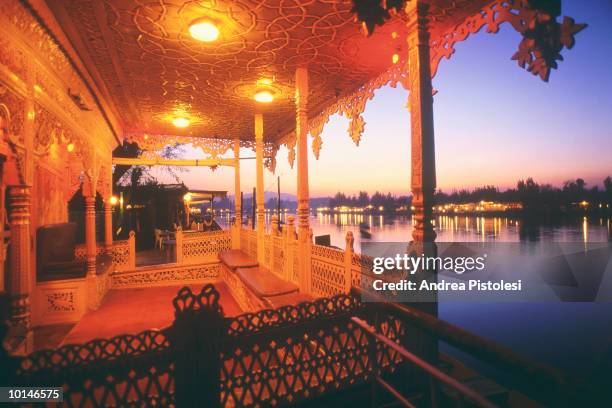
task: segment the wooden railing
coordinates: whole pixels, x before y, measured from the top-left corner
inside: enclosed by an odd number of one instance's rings
[[[311,254],[310,264],[311,275],[309,293],[316,297],[326,297],[348,292],[352,286],[360,286],[362,282],[366,283],[375,276],[371,271],[372,261],[370,257],[355,253],[353,249],[353,239],[352,232],[348,232],[346,236],[346,249],[310,244]],[[271,230],[265,234],[264,243],[264,258],[262,264],[280,277],[295,284],[299,284],[297,248],[297,242],[293,223],[289,222],[281,232]],[[240,249],[253,258],[257,258],[257,235],[255,230],[242,228],[240,232]]]
[[[108,253],[112,256],[114,264],[114,271],[120,272],[135,269],[136,265],[135,233],[131,231],[127,240],[120,240],[114,241],[111,249]],[[84,260],[86,257],[86,248],[85,244],[80,244],[75,247],[75,259],[80,260]],[[107,253],[107,248],[104,244],[100,243],[96,246],[96,256],[97,256]]]
[[[205,285],[199,294],[186,287],[181,289],[174,300],[175,320],[172,326],[162,330],[148,330],[139,334],[118,336],[111,339],[99,339],[84,344],[64,346],[56,350],[42,350],[24,357],[12,358],[0,354],[0,362],[8,371],[11,385],[20,386],[39,384],[61,385],[64,389],[63,404],[67,406],[177,406],[234,407],[285,406],[365,384],[370,376],[372,365],[368,339],[350,319],[356,314],[365,318],[359,298],[344,294],[311,302],[227,318],[223,316],[219,301],[220,295],[213,285]],[[396,371],[399,355],[387,346],[377,344],[375,356],[380,375],[390,375]],[[390,317],[381,322],[386,336],[398,342],[404,334],[402,323]]]
[[[218,253],[231,248],[231,237],[230,232],[225,230],[211,231],[186,232],[179,229],[176,233],[176,262],[179,264],[190,264],[212,262],[216,262]]]
[[[297,243],[294,232],[293,224],[284,227],[282,232],[271,230],[264,235],[264,257],[262,265],[283,279],[296,284],[298,283],[297,266]],[[253,258],[257,258],[257,235],[255,230],[242,228],[240,231],[240,246],[241,250]]]
[[[209,283],[197,294],[187,287],[180,290],[173,301],[175,320],[172,326],[162,330],[148,330],[142,333],[95,340],[84,344],[62,346],[55,350],[42,350],[23,357],[10,357],[0,350],[0,365],[12,386],[51,384],[64,386],[64,405],[69,406],[187,406],[226,407],[285,406],[363,385],[375,378],[378,384],[397,384],[409,393],[415,392],[414,386],[421,387],[417,377],[406,378],[407,367],[397,370],[405,357],[447,383],[451,383],[472,401],[480,399],[434,368],[433,361],[424,361],[408,346],[416,326],[432,334],[436,340],[445,341],[487,362],[506,373],[523,375],[540,401],[548,406],[590,406],[601,397],[598,390],[565,377],[554,370],[522,358],[514,353],[441,320],[404,305],[392,303],[363,303],[357,291],[309,302],[227,318],[223,316],[220,306],[220,293]],[[434,401],[439,390],[428,390],[426,381],[423,389],[418,387],[416,395],[425,395],[424,401]],[[373,333],[378,341],[372,343]]]
[[[127,240],[117,241],[113,241],[113,249],[111,254],[115,265],[115,271],[118,272],[132,270],[136,268],[136,254],[135,233],[131,231]]]
[[[428,405],[435,407],[439,406],[439,393],[438,388],[442,385],[453,390],[452,394],[455,404],[448,403],[443,405],[460,407],[464,406],[466,401],[470,406],[482,408],[497,408],[497,406],[478,393],[435,366],[409,351],[391,339],[377,331],[377,329],[358,317],[352,317],[352,321],[356,324],[367,334],[372,337],[372,341],[368,341],[370,349],[374,349],[370,353],[375,353],[377,341],[382,343],[399,354],[402,358],[411,363],[423,371],[423,374],[429,377],[429,389],[430,389]],[[372,381],[372,407],[378,407],[377,403],[379,398],[377,394],[377,386],[379,386],[393,396],[397,402],[406,408],[414,408],[415,404],[396,387],[392,385],[378,374],[371,375]],[[374,366],[372,369],[373,373],[378,373],[377,360],[373,359]]]
[[[241,250],[253,258],[257,258],[257,235],[255,230],[242,228],[240,232],[240,240],[241,244],[240,246]]]
[[[439,342],[447,344],[467,355],[472,363],[476,360],[489,366],[492,372],[502,373],[497,380],[510,389],[515,389],[532,399],[547,406],[555,407],[594,406],[587,403],[587,399],[592,401],[601,397],[597,394],[605,390],[598,390],[594,387],[553,367],[524,357],[512,350],[416,308],[408,304],[392,301],[378,294],[355,286],[351,290],[352,294],[361,298],[367,296],[369,304],[376,305],[375,314],[385,316],[391,314],[400,319],[411,331],[422,331]],[[581,405],[576,402],[584,399]]]

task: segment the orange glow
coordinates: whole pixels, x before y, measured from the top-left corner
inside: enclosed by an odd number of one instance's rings
[[[184,128],[189,126],[190,124],[190,120],[184,117],[176,117],[178,118],[174,118],[172,122],[175,127],[180,128]]]
[[[69,153],[73,152],[75,147],[73,143],[69,143],[66,147],[66,148]]]
[[[194,23],[189,27],[189,31],[192,37],[197,40],[204,42],[213,42],[217,40],[219,36],[219,30],[214,23],[208,20],[201,20]]]
[[[191,201],[192,197],[191,193],[186,193],[183,197],[184,201],[187,203],[189,203]]]
[[[269,103],[273,101],[274,100],[274,96],[270,91],[266,90],[260,90],[255,93],[254,97],[255,101],[262,103]]]
[[[393,54],[392,59],[393,64],[396,64],[399,60],[399,55],[396,53],[397,54]]]
[[[258,86],[259,85],[271,85],[272,83],[272,79],[268,78],[263,78],[257,81]]]
[[[118,202],[118,198],[115,196],[111,196],[109,201],[112,206],[116,205]]]

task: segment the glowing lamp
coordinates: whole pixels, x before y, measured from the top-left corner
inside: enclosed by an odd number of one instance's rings
[[[118,202],[118,198],[115,196],[111,196],[109,201],[112,206],[116,205]]]
[[[66,147],[66,148],[69,153],[73,152],[75,147],[73,143],[69,143]]]
[[[260,90],[255,93],[254,97],[255,101],[259,102],[260,103],[269,103],[273,101],[274,99],[274,95],[268,90]]]
[[[187,193],[183,196],[183,200],[187,203],[191,201],[192,197],[191,193]]]
[[[178,118],[174,118],[172,122],[175,127],[180,128],[184,128],[189,126],[190,124],[190,120],[184,117],[176,117]]]
[[[393,64],[396,64],[399,60],[399,56],[397,53],[392,55],[392,60]]]
[[[189,30],[190,33],[193,38],[199,41],[206,42],[213,42],[217,40],[219,36],[219,30],[214,23],[208,20],[201,20],[197,21],[190,25]]]

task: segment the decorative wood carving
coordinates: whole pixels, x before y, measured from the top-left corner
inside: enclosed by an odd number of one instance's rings
[[[9,291],[11,302],[10,319],[12,326],[20,326],[29,331],[31,322],[30,301],[30,266],[31,262],[30,255],[31,246],[30,227],[31,192],[31,186],[21,185],[23,186],[11,186],[8,191],[8,197],[9,219],[11,234],[10,265],[11,264],[9,284]]]
[[[503,0],[486,5],[475,2],[460,1],[447,4],[443,1],[430,4],[429,18],[431,71],[431,77],[435,76],[439,64],[442,58],[450,58],[455,51],[454,45],[485,28],[487,33],[497,33],[501,24],[507,22],[523,36],[519,49],[512,57],[523,68],[547,82],[552,68],[557,68],[557,60],[562,60],[560,52],[564,47],[570,49],[574,46],[574,35],[585,28],[586,24],[576,24],[572,18],[564,17],[562,24],[556,21],[559,14],[556,0],[546,3],[529,0]],[[364,130],[365,122],[362,116],[366,103],[374,97],[374,91],[386,85],[394,87],[399,83],[408,90],[406,52],[398,54],[399,60],[376,78],[367,82],[346,96],[340,98],[310,120],[309,131],[313,138],[313,152],[318,160],[322,143],[321,135],[323,127],[331,115],[339,114],[349,119],[349,136],[358,145]],[[360,17],[361,22],[370,26],[367,32],[371,33],[373,27],[386,21],[390,24],[393,20],[387,11],[402,9],[398,6],[401,1],[384,2],[355,0],[354,12],[358,15],[364,13],[368,16],[365,21]],[[443,22],[450,16],[461,16],[459,23],[447,28]],[[288,134],[282,139],[289,149],[291,144],[290,140],[295,138],[295,134]],[[400,12],[396,18],[407,22],[406,13]],[[402,38],[407,38],[408,32],[400,31]],[[292,154],[290,150],[289,161],[292,167]]]
[[[430,34],[428,30],[429,17],[428,12],[429,8],[425,3],[415,2],[408,5],[409,22],[410,34],[408,38],[408,60],[409,92],[408,107],[410,115],[411,133],[411,188],[413,195],[412,204],[414,208],[413,213],[413,229],[412,236],[415,241],[433,241],[436,235],[432,223],[432,207],[436,183],[434,137],[433,102],[430,62]]]
[[[289,3],[278,1],[244,0],[207,3],[191,2],[180,4],[167,0],[144,4],[113,0],[98,3],[94,0],[62,2],[55,5],[75,29],[85,44],[95,66],[123,117],[128,132],[192,136],[254,139],[250,118],[257,112],[265,113],[267,126],[266,141],[278,141],[294,128],[293,104],[294,69],[308,65],[311,79],[310,99],[317,102],[310,110],[315,114],[323,111],[340,97],[351,93],[359,86],[387,71],[392,64],[392,57],[407,32],[401,17],[391,19],[370,37],[364,37],[354,23],[351,2],[315,2],[304,0]],[[457,23],[476,6],[486,5],[486,0],[441,0],[436,2],[437,24],[446,30]],[[218,41],[211,44],[194,41],[187,31],[194,19],[209,17],[218,23],[221,34]],[[276,98],[273,104],[265,107],[253,101],[257,80],[271,79]],[[193,125],[186,131],[176,130],[171,123],[172,116],[180,114],[190,116]],[[393,32],[399,40],[390,41]]]
[[[556,21],[560,13],[560,2],[556,0],[545,2],[530,0],[505,0],[495,1],[485,7],[479,12],[467,18],[457,26],[446,32],[432,36],[431,47],[431,70],[432,76],[436,75],[438,64],[442,58],[450,58],[455,52],[454,45],[458,42],[466,40],[470,35],[479,32],[484,28],[486,33],[497,33],[501,24],[508,23],[518,32],[523,35],[518,51],[512,56],[512,60],[517,60],[519,65],[543,80],[548,81],[551,69],[557,68],[557,60],[561,60],[560,51],[564,48],[571,49],[574,44],[574,35],[586,27],[586,24],[576,24],[571,17],[564,17],[562,24]]]

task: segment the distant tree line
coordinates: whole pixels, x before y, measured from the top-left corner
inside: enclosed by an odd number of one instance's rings
[[[583,178],[564,182],[561,187],[555,187],[550,184],[539,184],[531,178],[518,181],[516,188],[511,188],[501,192],[497,187],[491,186],[478,187],[472,190],[458,190],[449,194],[439,191],[435,195],[436,204],[477,202],[481,201],[512,202],[520,202],[526,211],[561,211],[575,209],[583,204],[582,208],[597,209],[601,203],[603,208],[608,209],[612,208],[612,179],[609,175],[603,181],[603,189],[596,185],[589,188]]]
[[[382,206],[386,209],[393,209],[401,207],[409,207],[412,199],[408,196],[397,196],[390,193],[385,194],[377,191],[371,197],[366,191],[361,191],[356,195],[346,195],[343,193],[339,192],[329,200],[329,207],[338,207],[342,206],[353,207],[360,207],[362,208],[371,205],[377,208]]]
[[[581,178],[564,182],[561,187],[556,187],[549,184],[539,184],[532,178],[518,181],[516,188],[510,188],[503,191],[494,186],[489,185],[472,189],[462,189],[447,193],[440,191],[435,192],[435,203],[439,204],[456,203],[454,204],[473,203],[483,201],[492,201],[505,203],[516,202],[521,203],[525,211],[537,212],[542,211],[547,212],[569,211],[578,208],[598,209],[601,203],[603,210],[612,210],[612,179],[609,175],[603,181],[603,188],[596,185],[589,187],[585,181]],[[389,210],[410,206],[411,202],[411,196],[398,196],[388,193],[375,192],[371,197],[367,192],[362,191],[355,195],[349,195],[339,192],[329,200],[329,207],[364,207],[371,205],[377,208],[382,206]]]

